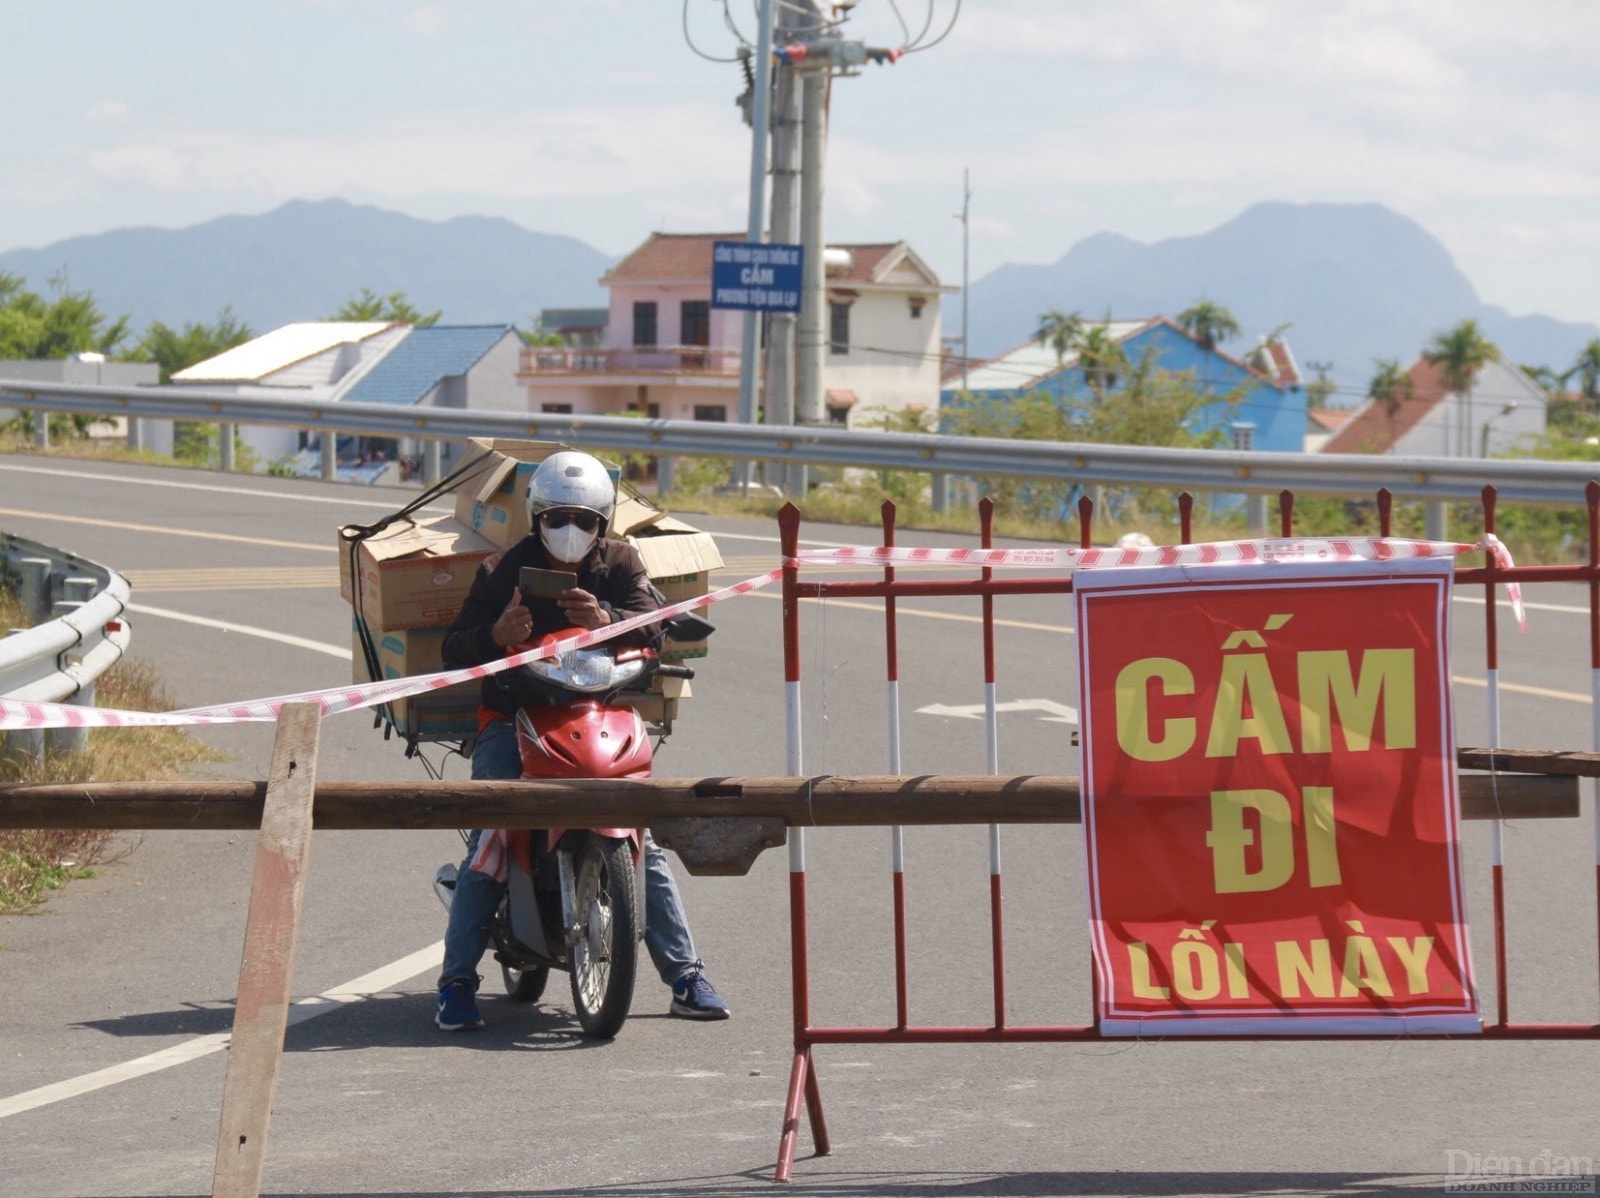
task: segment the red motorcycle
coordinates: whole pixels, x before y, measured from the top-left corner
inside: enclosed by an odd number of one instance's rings
[[[493,922],[493,938],[509,998],[531,1004],[543,994],[552,968],[569,972],[574,1008],[586,1036],[613,1038],[628,1019],[644,930],[644,829],[595,827],[503,832],[508,885]],[[510,687],[517,703],[515,721],[523,779],[636,778],[649,776],[653,757],[650,727],[622,697],[646,691],[654,674],[692,678],[692,669],[661,664],[654,649],[600,645],[570,650],[511,671]],[[444,866],[435,878],[435,889],[448,908],[456,867]],[[710,626],[692,617],[698,629],[676,628],[683,640],[702,635]],[[571,634],[550,633],[538,643],[548,644]],[[507,652],[518,653],[534,646],[515,645]]]

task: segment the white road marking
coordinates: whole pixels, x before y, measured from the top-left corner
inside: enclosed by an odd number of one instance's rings
[[[999,713],[1034,711],[1048,713],[1040,718],[1042,722],[1078,723],[1078,713],[1076,708],[1053,700],[1041,699],[1025,699],[996,703],[994,710]],[[918,708],[915,713],[961,718],[980,719],[987,713],[987,705],[981,703],[969,705],[953,705],[935,704]]]
[[[335,497],[300,495],[285,491],[249,489],[228,485],[208,484],[93,473],[41,467],[5,464],[0,464],[0,471],[56,476],[80,481],[86,478],[135,485],[172,488],[339,506],[372,508],[393,511],[397,506],[393,503]],[[428,507],[420,510],[426,513],[448,515],[453,513],[453,508]]]
[[[332,544],[312,544],[230,534],[198,531],[161,526],[121,522],[20,509],[0,508],[0,515],[112,529],[203,540],[214,540],[268,547],[331,553],[338,553],[339,547]]]
[[[1538,603],[1525,601],[1523,605],[1526,611],[1536,611],[1587,616],[1590,612],[1587,607]],[[1484,606],[1486,601],[1483,597],[1458,594],[1454,594],[1452,599],[1456,602],[1480,606]],[[1508,600],[1498,599],[1496,607],[1511,610],[1512,606]]]
[[[137,593],[205,591],[226,590],[319,589],[324,590],[336,589],[340,582],[340,569],[333,566],[278,567],[160,568],[134,568],[120,571]]]
[[[180,1065],[227,1048],[231,1034],[217,1033],[197,1038],[105,1069],[0,1099],[0,1119],[63,1101]],[[354,1002],[367,999],[434,968],[442,958],[442,940],[323,993],[293,1002],[288,1015],[288,1025],[295,1026]]]
[[[133,613],[180,621],[227,632],[256,637],[330,655],[348,661],[352,661],[352,653],[349,647],[338,646],[255,627],[139,604],[129,604],[126,610]]]

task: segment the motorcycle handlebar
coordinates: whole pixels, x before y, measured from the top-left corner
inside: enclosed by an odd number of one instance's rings
[[[663,664],[657,668],[656,673],[661,676],[688,679],[692,679],[696,676],[692,668],[684,666]]]

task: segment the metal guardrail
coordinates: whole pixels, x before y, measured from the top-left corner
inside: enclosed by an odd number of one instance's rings
[[[1437,502],[1478,498],[1485,484],[1494,484],[1502,501],[1570,505],[1580,500],[1600,463],[1196,450],[865,431],[827,427],[726,424],[594,416],[500,413],[243,396],[221,390],[172,386],[121,388],[0,379],[0,405],[123,416],[285,426],[427,440],[501,437],[561,440],[587,447],[665,456],[698,456],[908,470],[948,475],[1020,477],[1230,493],[1275,493],[1286,488],[1305,493],[1368,496],[1385,486],[1396,496]]]
[[[123,656],[131,639],[131,629],[121,618],[130,597],[130,584],[116,571],[68,552],[9,534],[0,534],[0,560],[32,626],[0,639],[0,696],[27,702],[71,702],[93,706],[96,679]],[[9,750],[39,757],[46,751],[44,732],[11,732],[5,738]],[[62,729],[49,734],[49,743],[60,750],[82,749],[86,729]]]

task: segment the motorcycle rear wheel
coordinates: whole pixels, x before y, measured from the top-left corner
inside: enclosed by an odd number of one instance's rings
[[[638,960],[640,903],[636,892],[633,860],[629,843],[588,833],[574,855],[577,914],[582,933],[571,949],[571,989],[575,1011],[586,1036],[605,1040],[614,1037],[624,1024],[630,1011]]]
[[[549,967],[539,966],[524,970],[518,970],[502,963],[501,970],[507,996],[511,1001],[521,1003],[534,1003],[541,997],[546,987],[550,972]]]

